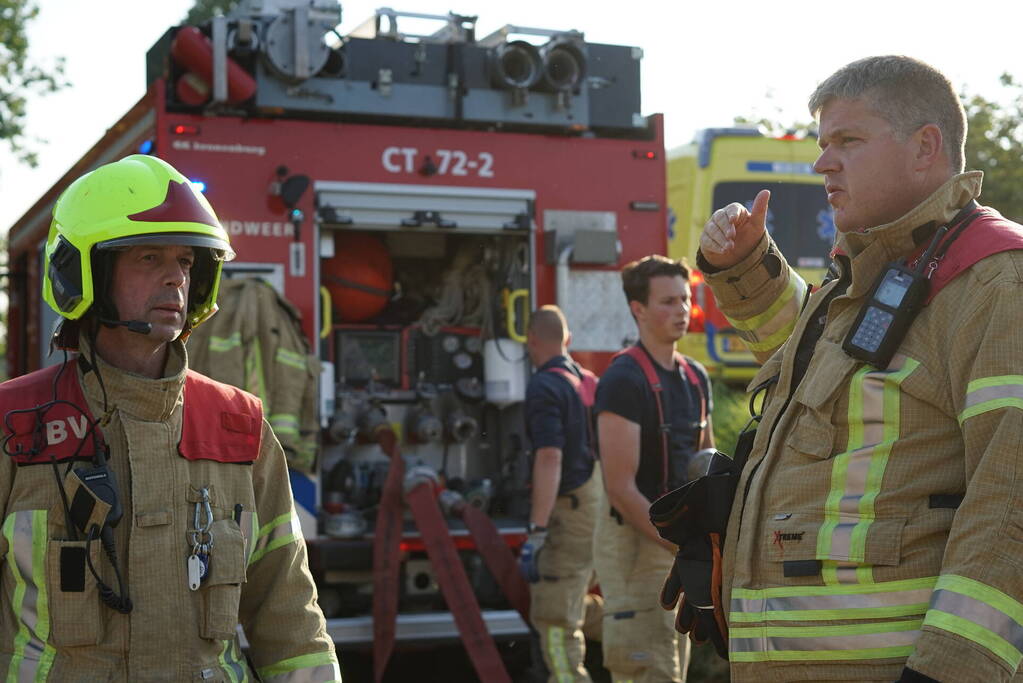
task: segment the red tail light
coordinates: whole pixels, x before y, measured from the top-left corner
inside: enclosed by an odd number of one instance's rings
[[[705,314],[703,309],[697,304],[693,304],[690,313],[690,320],[688,330],[689,332],[702,333],[705,331]]]
[[[704,309],[705,300],[704,287],[705,289],[704,277],[701,272],[694,270],[690,272],[689,281],[691,292],[691,304],[690,321],[688,329],[689,332],[703,333],[705,330],[705,325],[706,313]]]

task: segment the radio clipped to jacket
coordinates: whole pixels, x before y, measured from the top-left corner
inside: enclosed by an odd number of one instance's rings
[[[864,361],[880,369],[886,368],[903,340],[929,291],[929,279],[923,271],[930,258],[923,258],[915,270],[896,262],[889,264],[875,283],[866,302],[859,313],[843,344],[843,350],[853,358]],[[941,228],[936,236],[937,241],[944,234],[945,228]],[[935,246],[936,240],[928,249],[928,256]]]
[[[853,358],[866,362],[879,369],[887,367],[930,293],[930,278],[938,263],[952,244],[980,213],[980,206],[971,199],[948,224],[938,228],[926,250],[913,266],[897,262],[888,264],[875,282],[867,299],[843,342],[843,350]],[[946,241],[944,236],[954,227],[954,231]]]

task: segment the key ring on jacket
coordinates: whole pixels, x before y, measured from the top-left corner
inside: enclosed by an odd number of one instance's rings
[[[213,535],[211,529],[213,522],[213,518],[208,489],[204,487],[200,490],[201,500],[195,503],[193,519],[193,528],[189,530],[191,535],[192,546],[195,547],[202,545],[213,546]],[[202,514],[205,518],[204,523],[200,525],[200,517]]]

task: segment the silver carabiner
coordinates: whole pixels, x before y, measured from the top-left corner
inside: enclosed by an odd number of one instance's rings
[[[193,526],[191,530],[191,539],[194,546],[200,545],[207,536],[209,538],[208,544],[212,545],[212,534],[210,530],[213,523],[213,517],[208,488],[200,488],[201,500],[195,503],[193,519]],[[203,512],[206,518],[202,524],[200,522],[200,516]]]

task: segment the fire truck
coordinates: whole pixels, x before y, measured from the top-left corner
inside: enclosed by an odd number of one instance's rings
[[[399,510],[400,539],[378,533],[387,474],[399,464],[409,475],[429,480],[445,505],[445,543],[453,544],[486,629],[494,637],[527,632],[480,549],[474,526],[491,524],[507,554],[523,541],[529,503],[529,444],[524,430],[522,403],[530,369],[523,342],[529,311],[548,302],[560,305],[573,331],[573,357],[599,373],[636,332],[620,287],[619,267],[633,259],[667,250],[663,129],[660,115],[640,115],[640,48],[588,42],[582,32],[509,25],[478,38],[475,16],[406,14],[385,8],[349,35],[337,34],[341,8],[334,0],[244,0],[235,10],[200,27],[171,27],[147,53],[147,92],[10,230],[9,374],[13,377],[56,361],[46,353],[56,318],[40,296],[43,249],[55,200],[71,181],[97,166],[134,153],[154,154],[178,168],[206,193],[231,238],[238,258],[224,265],[226,277],[259,277],[271,284],[301,313],[302,330],[321,361],[320,396],[321,446],[314,472],[292,472],[292,487],[330,632],[340,645],[374,640],[372,614],[380,595],[374,549],[393,540],[400,559],[396,581],[397,625],[391,637],[401,642],[457,636],[456,625],[421,523]],[[396,438],[397,457],[371,435],[383,423]],[[483,522],[458,515],[458,501],[487,515]],[[409,21],[434,23],[436,31],[402,32]],[[380,305],[354,313],[348,303],[369,299]]]
[[[735,201],[751,207],[756,194],[764,188],[772,191],[766,228],[793,267],[811,284],[821,282],[836,235],[833,215],[823,190],[823,177],[814,173],[812,166],[819,153],[815,138],[789,134],[779,137],[768,137],[755,127],[707,128],[698,132],[692,143],[668,152],[669,254],[674,258],[686,257],[693,265],[704,224],[715,210]],[[694,271],[691,280],[694,304],[689,332],[680,343],[680,350],[703,363],[711,375],[728,382],[747,382],[755,374],[758,364],[714,302],[714,298],[701,273]]]

